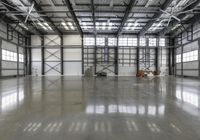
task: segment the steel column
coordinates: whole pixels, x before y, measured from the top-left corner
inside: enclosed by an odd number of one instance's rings
[[[155,49],[155,69],[157,75],[159,71],[159,52],[158,45]]]
[[[41,39],[41,44],[42,48],[41,46],[41,51],[42,65],[41,63],[42,67],[41,65],[42,71],[42,75],[45,75],[45,54],[44,41],[44,36],[42,36]]]
[[[29,36],[28,41],[27,52],[28,50],[27,54],[28,52],[28,59],[27,57],[28,61],[28,74],[31,75],[32,75],[32,54],[31,41],[31,36]]]
[[[119,71],[118,66],[118,54],[119,50],[118,52],[119,46],[118,41],[119,37],[117,37],[117,45],[115,49],[115,55],[114,53],[115,57],[115,75],[118,75],[119,72],[117,71]]]
[[[140,67],[140,58],[139,54],[140,56],[140,51],[139,46],[140,38],[138,36],[138,39],[136,51],[136,75],[138,75],[140,69],[139,65]]]
[[[60,36],[61,42],[61,46],[60,50],[61,48],[60,52],[61,66],[61,75],[64,75],[64,53],[63,40],[63,36]]]
[[[176,58],[175,60],[176,57],[175,48],[171,48],[172,50],[172,75],[176,75],[175,72],[176,74],[175,68],[176,70]]]
[[[168,65],[169,71],[169,75],[172,75],[172,62],[171,64],[172,60],[171,62],[172,58],[172,49],[170,48],[168,48]]]
[[[97,51],[96,38],[96,32],[94,36],[95,40],[95,44],[94,48],[95,46],[94,53],[94,65],[95,67],[94,68],[94,72],[96,73],[94,73],[96,76],[97,72]]]
[[[2,39],[0,39],[0,79],[2,75]]]
[[[19,76],[19,46],[17,44],[16,48],[17,52],[17,76]]]
[[[181,75],[183,78],[183,43],[182,32],[181,35]]]
[[[81,47],[82,60],[82,75],[84,75],[84,46],[83,41],[84,43],[83,36],[82,34],[81,36],[81,45],[82,49]]]
[[[198,58],[199,64],[198,62],[199,75],[199,79],[200,77],[200,39],[198,39]]]
[[[160,50],[159,45],[159,38],[156,38],[156,42],[155,55],[155,70],[157,75],[159,71],[159,54],[160,56],[159,52],[159,48]],[[151,59],[151,57],[149,58]],[[162,54],[161,53],[161,55],[162,55]],[[152,60],[150,60],[150,61],[151,61]],[[161,63],[160,62],[160,64],[161,64]]]

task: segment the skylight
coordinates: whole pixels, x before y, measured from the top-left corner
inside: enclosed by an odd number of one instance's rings
[[[67,30],[69,30],[69,27],[65,24],[67,23],[63,22],[61,23],[63,27]]]
[[[37,24],[45,30],[54,30],[47,24],[49,23],[43,22],[44,23],[40,22]]]
[[[75,28],[72,22],[67,22],[67,23],[72,30],[75,30]]]
[[[105,29],[112,30],[113,28],[113,23],[111,22],[104,22],[102,23],[96,22],[96,30],[107,30]]]

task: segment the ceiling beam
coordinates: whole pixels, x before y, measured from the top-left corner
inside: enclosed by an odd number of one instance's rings
[[[155,19],[150,21],[143,27],[143,28],[139,33],[140,36],[146,35],[145,34],[151,27],[155,22],[156,21],[161,17],[163,13],[162,12],[158,12],[157,14],[156,12],[152,18],[153,19]],[[166,0],[162,6],[161,7],[161,8],[164,12],[170,5],[173,1],[174,0]]]
[[[68,9],[69,10],[73,20],[75,23],[78,30],[81,35],[83,35],[83,32],[77,18],[71,4],[69,0],[64,0]]]
[[[186,25],[185,25],[183,30],[182,27],[178,28],[171,33],[171,36],[174,37],[185,31],[187,31],[190,27],[190,25],[192,25],[200,21],[200,17],[199,19],[200,15],[200,14],[199,14],[195,15],[195,16],[191,18],[186,21]]]
[[[127,7],[123,18],[120,26],[119,27],[119,28],[117,32],[117,35],[118,37],[121,32],[125,24],[132,9],[136,1],[137,0],[130,0],[130,1]]]
[[[51,25],[50,26],[54,28],[57,34],[58,33],[60,35],[62,35],[62,31],[58,28],[57,27],[47,15],[42,17],[46,22],[49,22],[47,23]],[[43,11],[43,10],[40,6],[36,1],[37,0],[28,0],[31,4],[34,3],[34,7],[36,11],[42,11],[44,12],[42,13],[46,14],[45,11]]]
[[[173,28],[177,25],[181,23],[182,22],[180,22],[176,20],[172,20],[174,21],[170,22],[169,26],[165,28],[158,33],[161,37],[162,36],[168,33],[170,33]],[[200,4],[200,0],[197,0],[193,2],[189,5],[182,9],[184,10],[181,11],[187,11],[193,9],[199,5]],[[180,18],[178,19],[183,20],[187,15],[187,13],[182,13],[178,15],[177,18]]]
[[[2,3],[7,10],[12,11],[16,11],[17,13],[17,10],[16,9],[11,7],[12,6],[14,7],[14,5],[12,5],[11,4],[6,1],[8,0],[0,0],[4,3]],[[31,26],[33,27],[33,31],[31,28],[28,32],[29,32],[33,34],[43,34],[45,33],[41,31],[36,28],[37,27]],[[18,22],[24,23],[25,19],[22,15],[15,15],[15,17],[20,21]],[[7,6],[10,5],[11,5],[11,6]]]

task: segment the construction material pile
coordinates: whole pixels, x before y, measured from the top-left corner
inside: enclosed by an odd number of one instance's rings
[[[159,75],[160,73],[161,72],[152,71],[147,69],[145,70],[139,70],[139,71],[136,76],[139,77],[144,78],[142,77],[147,77]]]

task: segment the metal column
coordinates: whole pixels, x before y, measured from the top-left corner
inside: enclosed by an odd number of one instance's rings
[[[156,38],[156,42],[155,55],[155,66],[156,76],[159,72],[159,55],[163,55],[161,54],[163,53],[159,54],[160,49],[159,46],[159,38]],[[150,58],[151,60],[151,57]],[[160,64],[161,64],[161,63],[160,62]]]
[[[0,78],[2,75],[2,39],[0,39]]]
[[[84,75],[84,44],[83,35],[81,35],[81,45],[82,49],[81,47],[82,57],[82,75]]]
[[[60,36],[61,40],[61,46],[60,50],[61,48],[60,52],[61,66],[61,75],[64,75],[64,53],[63,40],[63,36]]]
[[[28,39],[27,53],[28,55],[28,74],[31,75],[32,75],[32,54],[31,41],[31,35]]]
[[[136,70],[136,75],[138,75],[140,68],[140,55],[139,42],[139,37],[138,39],[136,51],[136,68],[137,72]]]
[[[183,78],[183,43],[182,40],[183,42],[182,34],[181,32],[181,75]]]
[[[159,52],[158,45],[155,49],[155,66],[156,74],[158,74],[159,70]]]
[[[41,52],[42,64],[41,69],[42,67],[42,75],[45,75],[45,56],[44,52],[45,54],[44,41],[44,36],[42,36],[41,39],[41,44],[42,48],[41,46]]]
[[[16,48],[17,52],[17,76],[19,76],[19,46],[17,44]]]
[[[174,38],[170,38],[169,41],[168,56],[168,61],[169,75],[174,75],[175,73],[174,74],[175,63],[174,60],[175,62],[174,56],[175,58],[175,54],[174,50],[175,52],[174,45]]]
[[[199,64],[198,62],[199,75],[199,79],[200,77],[200,38],[198,41],[198,46],[199,44],[198,49],[198,58]]]
[[[169,75],[172,75],[172,49],[170,48],[168,48],[168,65],[169,71]]]
[[[119,72],[117,71],[119,71],[118,66],[118,58],[119,46],[118,41],[119,37],[117,37],[117,45],[115,49],[115,55],[114,53],[115,57],[115,75],[118,75]]]
[[[97,73],[97,51],[96,38],[96,32],[94,36],[95,40],[95,44],[94,48],[95,46],[94,53],[94,67],[95,65],[94,72],[95,76]]]

